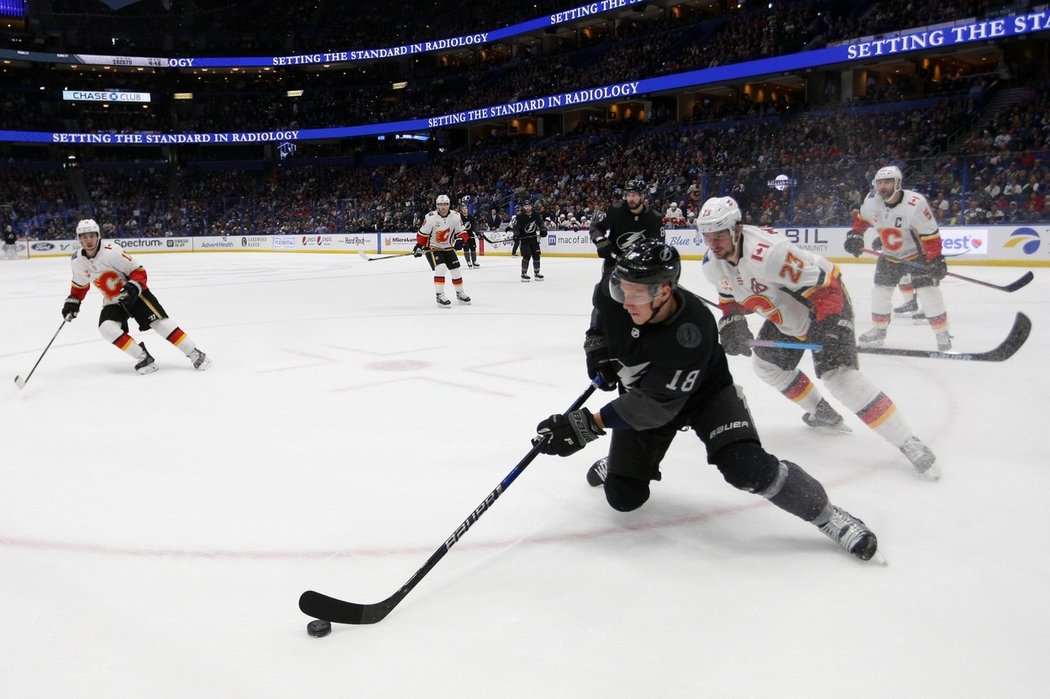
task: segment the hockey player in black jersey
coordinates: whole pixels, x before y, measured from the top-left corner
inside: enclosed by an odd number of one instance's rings
[[[706,446],[708,462],[716,466],[730,486],[765,497],[775,505],[812,524],[854,556],[867,561],[877,554],[877,536],[861,521],[831,503],[822,485],[795,463],[775,457],[764,450],[740,388],[734,384],[713,316],[697,296],[677,286],[682,266],[676,249],[659,241],[647,240],[637,243],[619,257],[611,273],[594,288],[592,320],[584,343],[589,377],[601,376],[603,390],[619,386],[619,395],[594,414],[585,408],[547,418],[536,427],[545,453],[568,457],[611,429],[612,435],[608,457],[593,464],[586,477],[591,486],[603,485],[608,504],[623,513],[641,507],[650,497],[650,482],[661,480],[660,464],[670,444],[681,429],[691,428]]]
[[[541,215],[534,208],[532,201],[526,200],[522,205],[522,210],[516,213],[512,235],[516,242],[520,243],[521,257],[521,281],[526,282],[530,281],[528,270],[530,260],[532,261],[534,276],[537,281],[543,281],[544,277],[540,271],[540,236],[545,235],[546,231]]]
[[[460,217],[462,221],[463,228],[467,235],[463,248],[463,256],[468,268],[479,268],[480,266],[477,262],[477,219],[470,211],[471,196],[466,195],[461,198],[459,203]]]
[[[619,204],[608,207],[596,215],[592,221],[589,230],[590,238],[596,247],[597,253],[604,260],[603,275],[611,270],[617,258],[639,241],[645,239],[654,239],[664,243],[665,237],[661,215],[650,208],[645,201],[647,186],[643,181],[635,179],[625,183],[623,194],[623,201]]]

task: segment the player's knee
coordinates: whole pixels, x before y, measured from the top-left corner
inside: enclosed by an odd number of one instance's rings
[[[766,451],[756,442],[736,442],[726,446],[714,456],[713,462],[729,484],[743,491],[756,493],[765,491],[775,480],[778,474],[778,460]]]
[[[623,513],[637,509],[647,501],[650,495],[649,481],[641,479],[622,476],[614,474],[609,474],[604,485],[604,491],[608,502],[611,507]]]
[[[113,342],[122,335],[124,331],[120,323],[113,320],[104,320],[99,324],[98,329],[99,332],[102,337],[109,342]]]

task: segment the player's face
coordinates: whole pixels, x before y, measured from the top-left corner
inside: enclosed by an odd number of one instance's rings
[[[655,298],[652,292],[652,286],[647,284],[625,281],[620,281],[619,287],[623,297],[622,304],[636,325],[642,325],[652,320],[655,313],[654,308],[654,301],[663,295],[665,287],[660,287],[660,291]]]
[[[447,216],[449,212],[450,208],[450,203],[439,203],[436,208],[439,215],[443,216]]]
[[[86,232],[78,235],[78,239],[83,248],[88,255],[93,255],[99,246],[99,233],[95,232]]]
[[[713,233],[704,233],[703,238],[711,253],[714,257],[721,260],[731,257],[735,251],[735,247],[730,229],[727,229]]]
[[[624,200],[630,210],[637,210],[642,207],[644,198],[641,193],[633,191],[627,191],[624,195]]]
[[[887,178],[885,179],[879,179],[875,181],[875,186],[879,195],[884,201],[888,201],[892,199],[896,192],[896,180],[892,178]]]

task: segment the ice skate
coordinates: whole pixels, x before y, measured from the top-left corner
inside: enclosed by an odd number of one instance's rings
[[[911,316],[912,321],[916,324],[928,324],[929,321],[928,318],[924,312],[920,310]]]
[[[457,291],[456,294],[457,301],[462,304],[469,305],[471,304],[471,298],[462,291]]]
[[[586,474],[586,479],[589,485],[596,487],[603,485],[606,479],[607,473],[607,457],[603,457],[595,462],[588,470]]]
[[[450,308],[451,303],[442,291],[438,293],[436,293],[436,302],[440,308]]]
[[[204,353],[196,348],[190,353],[189,357],[195,370],[199,371],[203,371],[209,368],[213,361]]]
[[[947,330],[936,332],[937,351],[946,352],[952,350],[952,337]]]
[[[134,366],[136,372],[140,374],[148,374],[157,371],[158,367],[155,366],[155,360],[146,348],[144,343],[139,343],[144,353],[144,357]]]
[[[857,337],[858,344],[863,347],[880,347],[884,344],[887,333],[886,328],[873,328]]]
[[[941,470],[932,451],[915,436],[908,438],[900,447],[901,452],[908,458],[920,476],[929,480],[938,480],[941,475]]]
[[[893,308],[893,314],[899,316],[906,316],[914,314],[918,311],[917,297],[913,296],[911,298],[900,306]]]
[[[812,413],[806,412],[802,417],[803,422],[810,427],[817,429],[826,429],[845,432],[852,432],[851,428],[845,424],[843,416],[836,411],[830,405],[825,399],[821,398],[816,408]]]
[[[530,282],[531,280],[530,276],[525,272],[522,272],[521,277],[521,281],[524,282]]]
[[[479,263],[477,261],[473,261],[473,266],[475,269],[480,267]]]
[[[544,277],[538,270],[534,272],[534,278],[538,281],[544,281]]]
[[[864,522],[837,506],[832,506],[832,512],[829,520],[817,528],[852,555],[864,561],[871,560],[877,553],[877,539],[874,533],[866,526]],[[876,558],[876,562],[884,562],[881,555]]]

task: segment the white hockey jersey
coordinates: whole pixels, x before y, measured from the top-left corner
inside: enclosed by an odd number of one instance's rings
[[[435,249],[451,249],[458,234],[466,232],[458,212],[451,210],[443,218],[436,210],[427,213],[418,233],[417,240],[421,245]]]
[[[82,250],[74,254],[71,259],[72,275],[71,295],[83,300],[92,284],[102,292],[104,306],[115,303],[115,299],[120,293],[126,281],[133,279],[146,289],[146,270],[125,252],[119,244],[113,241],[100,240],[98,253],[93,258],[87,258]]]
[[[772,322],[785,334],[804,338],[809,331],[811,308],[816,304],[826,304],[818,312],[818,317],[841,312],[842,294],[838,268],[826,259],[803,250],[784,237],[750,225],[744,225],[741,239],[742,251],[737,265],[716,258],[708,252],[703,259],[702,268],[706,278],[717,287],[722,303],[732,299],[748,310],[755,312]]]
[[[941,245],[937,221],[925,197],[918,192],[903,189],[901,201],[893,206],[889,206],[874,192],[869,193],[860,207],[860,219],[875,229],[883,244],[883,254],[887,257],[898,260],[930,260],[941,254]],[[861,230],[858,226],[855,221],[854,230]]]

